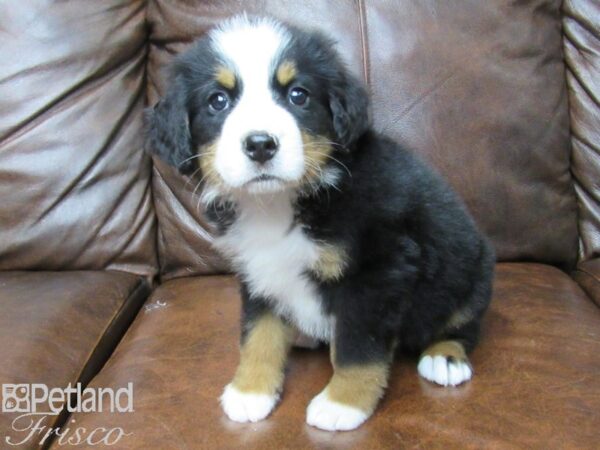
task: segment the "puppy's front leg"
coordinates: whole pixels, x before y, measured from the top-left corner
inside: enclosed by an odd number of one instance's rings
[[[334,373],[328,384],[322,392],[312,399],[307,409],[307,424],[329,431],[355,429],[371,416],[375,409],[387,386],[389,371],[393,357],[393,340],[343,329],[336,327],[336,336],[331,345],[331,356]]]
[[[230,419],[239,422],[255,422],[263,419],[268,416],[278,401],[284,378],[284,370],[287,357],[294,335],[292,328],[269,310],[265,307],[244,304],[243,328],[239,366],[231,383],[227,385],[221,398],[221,403],[224,411]],[[255,300],[246,298],[244,303]]]

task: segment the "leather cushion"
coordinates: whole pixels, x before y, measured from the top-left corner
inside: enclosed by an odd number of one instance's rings
[[[150,159],[142,151],[142,111],[144,106],[146,49],[145,2],[108,0],[95,2],[61,1],[21,1],[0,3],[0,117],[0,196],[2,203],[0,217],[0,270],[19,270],[114,269],[149,275],[156,272],[155,220],[150,189]]]
[[[236,448],[296,448],[327,447],[382,448],[427,447],[434,443],[441,448],[533,448],[589,448],[597,444],[600,433],[597,426],[600,420],[600,381],[595,373],[600,364],[600,311],[567,275],[549,266],[530,264],[499,264],[493,302],[485,321],[481,345],[473,353],[474,379],[462,387],[451,389],[437,387],[419,378],[415,361],[402,359],[395,365],[387,395],[372,419],[356,431],[331,434],[305,425],[305,409],[310,399],[322,389],[332,372],[326,351],[294,351],[289,366],[282,402],[268,420],[254,424],[236,424],[225,418],[217,401],[224,385],[230,381],[238,361],[239,301],[236,280],[228,277],[203,277],[171,280],[156,290],[107,364],[91,384],[100,387],[122,387],[131,381],[134,385],[134,414],[79,414],[74,416],[78,423],[88,429],[120,426],[132,434],[119,441],[119,449]]]
[[[149,293],[149,287],[145,279],[134,275],[118,272],[75,272],[0,272],[0,383],[44,383],[50,388],[66,388],[68,383],[75,385],[78,381],[86,385],[106,360]],[[0,413],[0,438],[4,445],[6,436],[13,436],[13,442],[19,442],[26,434],[12,431],[11,423],[20,413]],[[52,427],[60,417],[47,416],[42,424]],[[18,448],[37,448],[36,439],[30,439],[29,445]]]

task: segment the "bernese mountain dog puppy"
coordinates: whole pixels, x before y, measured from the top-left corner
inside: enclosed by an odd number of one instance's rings
[[[240,422],[264,420],[274,408],[282,390],[286,358],[298,331],[329,345],[334,373],[326,387],[307,405],[306,423],[325,430],[349,430],[358,427],[372,414],[384,392],[395,352],[401,350],[419,354],[418,373],[427,380],[445,386],[456,386],[470,379],[473,372],[466,355],[477,342],[481,318],[490,301],[495,254],[479,231],[455,192],[435,173],[409,151],[369,127],[367,91],[348,71],[330,39],[317,32],[305,31],[270,19],[244,16],[235,17],[214,28],[174,62],[166,95],[146,115],[146,149],[197,181],[206,217],[215,224],[214,246],[229,259],[240,280],[243,306],[240,364],[220,400],[225,413],[232,420]]]

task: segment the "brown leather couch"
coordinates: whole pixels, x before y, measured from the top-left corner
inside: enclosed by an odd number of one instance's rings
[[[24,0],[0,3],[0,383],[42,383],[59,388],[78,382],[95,387],[121,387],[133,382],[135,413],[64,413],[43,418],[44,427],[122,428],[127,434],[114,449],[291,448],[600,448],[600,5],[597,0],[465,1],[360,0],[258,1],[127,0],[49,1]],[[223,261],[210,250],[211,231],[199,212],[193,184],[142,152],[142,111],[165,91],[164,65],[216,22],[243,9],[253,13],[267,13],[299,25],[322,28],[335,37],[351,69],[365,80],[373,94],[373,124],[424,156],[449,179],[496,247],[499,261],[493,302],[484,324],[482,341],[472,357],[476,374],[472,382],[455,389],[436,388],[418,377],[414,360],[402,359],[395,365],[388,394],[371,421],[354,432],[329,433],[304,424],[306,403],[323,387],[331,372],[326,351],[294,350],[281,405],[266,422],[243,425],[226,420],[217,399],[236,367],[239,305],[237,286]],[[25,436],[12,428],[16,413],[0,413],[0,448],[11,448],[4,438]],[[43,433],[14,448],[62,447],[56,437],[38,445]]]

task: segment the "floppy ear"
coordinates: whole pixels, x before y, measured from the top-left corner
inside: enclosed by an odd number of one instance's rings
[[[148,108],[145,113],[145,142],[144,147],[146,151],[157,156],[162,160],[177,168],[183,174],[193,173],[194,165],[191,134],[189,127],[189,120],[186,102],[186,91],[182,81],[176,78],[174,83],[170,86],[165,97],[158,102],[153,108]]]
[[[352,146],[358,138],[364,134],[369,127],[368,106],[368,95],[360,82],[353,75],[345,73],[341,80],[334,82],[329,94],[329,103],[333,118],[333,126],[338,142],[347,148]]]

